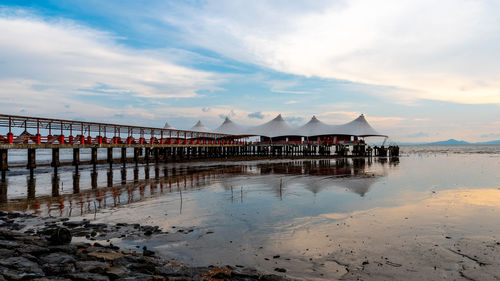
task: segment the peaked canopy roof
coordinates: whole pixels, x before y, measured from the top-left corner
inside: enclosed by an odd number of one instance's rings
[[[167,122],[165,122],[164,129],[176,129],[172,126]]]
[[[280,113],[279,115],[270,121],[261,125],[253,127],[248,129],[248,134],[253,135],[263,136],[272,138],[274,137],[281,136],[296,135],[295,131],[282,117]]]
[[[310,137],[311,136],[327,135],[334,131],[337,126],[324,123],[318,119],[314,116],[313,116],[309,122],[295,129],[297,135]]]
[[[226,117],[223,123],[217,128],[213,130],[213,132],[225,134],[240,135],[246,135],[245,132],[246,128],[234,122],[228,117]]]
[[[200,119],[194,126],[190,128],[190,131],[201,132],[211,132],[211,130],[204,125],[201,121]]]
[[[224,121],[219,127],[214,130],[210,130],[199,120],[189,131],[227,134],[235,136],[260,136],[272,138],[290,136],[299,136],[304,137],[346,135],[350,136],[367,137],[371,136],[388,137],[379,133],[368,123],[363,114],[354,120],[345,124],[339,125],[333,125],[324,123],[314,116],[313,116],[309,122],[297,128],[293,128],[283,119],[281,113],[273,119],[263,124],[248,128],[235,123],[227,116]],[[170,125],[166,122],[165,128]]]
[[[359,137],[375,136],[388,137],[385,135],[383,135],[379,133],[374,129],[371,126],[366,120],[363,114],[362,113],[359,117],[352,121],[348,123],[341,125],[336,129],[336,133],[339,134],[348,135],[361,136]]]

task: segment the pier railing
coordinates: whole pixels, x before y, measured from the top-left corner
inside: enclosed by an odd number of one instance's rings
[[[216,145],[240,144],[243,142],[236,140],[237,136],[216,133],[171,129],[103,123],[32,117],[0,114],[0,128],[8,128],[6,134],[0,134],[0,144],[51,144],[55,145],[59,144],[92,145],[106,144],[171,145],[184,145],[193,144]]]

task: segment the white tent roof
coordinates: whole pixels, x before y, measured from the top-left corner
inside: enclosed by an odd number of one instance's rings
[[[366,120],[363,114],[351,122],[341,125],[332,125],[321,122],[314,115],[309,122],[297,128],[292,128],[282,117],[280,114],[272,120],[260,125],[248,128],[235,123],[227,117],[221,125],[213,131],[209,129],[199,121],[189,131],[204,132],[212,132],[239,136],[248,135],[269,137],[300,136],[306,137],[328,135],[343,135],[364,137],[371,136],[375,136],[388,137],[375,131]],[[165,128],[170,125],[166,122]]]
[[[248,129],[248,135],[252,135],[263,136],[273,138],[271,137],[281,136],[296,135],[295,131],[282,117],[280,113],[279,115],[272,120],[268,122],[258,126],[253,127]]]
[[[332,134],[338,126],[326,124],[321,121],[314,116],[313,116],[309,122],[295,129],[295,134],[301,136],[306,136],[306,137]]]
[[[203,132],[210,132],[212,131],[208,128],[199,120],[194,126],[190,128],[190,131]]]
[[[235,123],[227,117],[226,117],[223,123],[217,128],[213,130],[213,132],[218,133],[226,134],[239,135],[244,135],[246,130],[246,128],[240,125]]]
[[[349,135],[360,136],[362,137],[367,136],[382,136],[387,137],[384,135],[382,135],[375,131],[366,120],[363,114],[362,113],[359,117],[352,121],[343,125],[338,126],[335,131],[335,134]]]
[[[164,129],[176,129],[172,126],[167,122],[165,122]]]

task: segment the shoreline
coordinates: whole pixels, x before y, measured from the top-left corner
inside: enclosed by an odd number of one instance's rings
[[[0,211],[0,280],[250,280],[277,281],[293,280],[277,274],[267,274],[260,272],[256,269],[239,265],[220,267],[210,265],[206,266],[192,266],[180,263],[173,259],[160,256],[145,247],[136,246],[137,250],[121,249],[109,240],[113,238],[126,238],[151,237],[157,235],[169,235],[157,226],[149,226],[136,224],[118,223],[114,225],[99,223],[93,223],[89,220],[71,221],[67,218],[41,218],[37,216],[20,213],[9,213]],[[68,230],[75,241],[68,243],[55,234],[58,229]],[[287,269],[275,268],[276,273],[285,273]],[[178,229],[177,232],[183,233],[191,230]],[[83,242],[85,238],[90,242]]]

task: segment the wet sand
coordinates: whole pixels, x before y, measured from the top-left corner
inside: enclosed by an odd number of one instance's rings
[[[148,237],[111,237],[110,242],[123,248],[132,250],[145,246],[159,255],[195,266],[242,266],[256,268],[260,271],[305,280],[361,279],[366,280],[496,280],[500,278],[499,268],[500,226],[496,223],[500,217],[500,151],[495,149],[467,151],[453,149],[428,152],[419,148],[413,148],[397,160],[354,161],[350,159],[340,160],[255,161],[217,165],[206,163],[199,165],[189,163],[168,167],[168,177],[154,177],[152,171],[150,180],[143,180],[143,172],[135,185],[133,179],[122,186],[118,177],[113,188],[102,188],[99,197],[96,191],[84,191],[84,196],[72,195],[64,197],[62,210],[58,201],[52,201],[49,208],[43,199],[37,213],[42,216],[71,216],[71,220],[89,219],[96,223],[116,224],[122,222],[155,225],[167,233]],[[9,203],[12,210],[28,206],[14,200]],[[85,199],[77,205],[76,197]],[[28,207],[27,212],[35,212]]]

